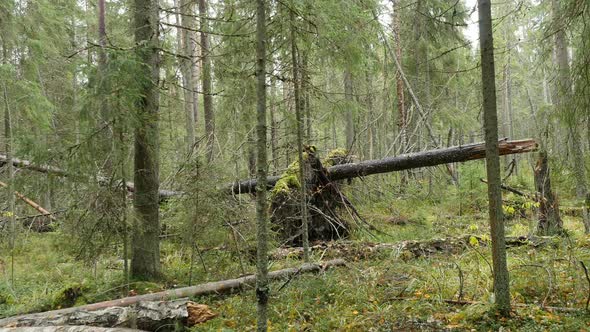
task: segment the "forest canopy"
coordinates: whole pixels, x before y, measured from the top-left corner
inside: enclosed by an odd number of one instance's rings
[[[590,2],[583,0],[224,0],[4,0],[0,1],[0,196],[0,330],[28,326],[86,330],[127,327],[142,330],[352,330],[584,330],[588,329],[590,216],[589,164],[590,138]]]

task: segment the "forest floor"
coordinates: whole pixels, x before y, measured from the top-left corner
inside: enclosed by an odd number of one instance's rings
[[[356,231],[352,236],[352,246],[357,249],[345,251],[346,267],[339,267],[314,275],[299,275],[286,284],[284,280],[272,283],[270,303],[270,325],[272,331],[425,331],[465,330],[470,331],[585,331],[590,329],[590,315],[585,309],[590,287],[579,261],[590,263],[590,237],[584,235],[580,217],[564,216],[565,236],[548,239],[543,246],[525,245],[508,249],[508,263],[513,309],[512,319],[499,319],[493,310],[493,296],[485,196],[464,197],[458,203],[456,195],[449,194],[449,199],[442,198],[437,200],[409,195],[393,199],[364,198],[369,204],[357,204],[358,209],[368,221],[379,228],[381,232]],[[187,285],[192,269],[191,284],[234,278],[255,270],[252,260],[247,257],[246,248],[238,252],[232,248],[231,238],[226,231],[215,230],[201,242],[202,260],[196,257],[194,267],[190,263],[190,252],[171,236],[162,244],[164,280],[152,283],[138,282],[126,283],[122,273],[122,261],[115,255],[104,255],[95,264],[80,263],[74,250],[68,247],[67,235],[58,232],[38,234],[29,232],[22,238],[15,254],[14,286],[11,282],[10,256],[4,252],[0,258],[0,318],[24,312],[47,310]],[[252,290],[231,295],[198,297],[194,301],[207,304],[219,317],[192,328],[196,331],[246,331],[255,329],[255,296]],[[470,240],[463,250],[448,252],[443,251],[427,255],[409,255],[399,250],[385,250],[369,255],[362,254],[366,243],[396,243],[407,240],[427,240],[437,238],[466,237]],[[535,225],[532,207],[526,202],[515,206],[524,213],[506,221],[507,235],[518,236],[532,234]],[[271,270],[301,265],[301,261],[293,256],[272,261]],[[312,262],[331,258],[331,251],[313,251]],[[504,211],[511,213],[515,209],[507,206]],[[508,194],[505,199],[516,199]]]

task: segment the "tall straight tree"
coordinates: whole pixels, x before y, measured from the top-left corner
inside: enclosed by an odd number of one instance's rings
[[[187,29],[191,29],[195,24],[193,7],[195,3],[191,0],[176,0],[175,2],[180,8],[180,16],[177,12],[177,22],[181,24],[177,31],[178,37],[178,47],[184,58],[180,60],[180,64],[182,76],[182,82],[184,101],[184,108],[186,119],[187,148],[190,154],[195,144],[195,128],[196,116],[198,112],[198,103],[196,97],[196,69],[196,62],[192,59],[196,48],[196,44],[193,36],[194,32]]]
[[[586,171],[584,157],[582,149],[583,144],[581,138],[578,128],[578,122],[582,117],[576,115],[576,108],[566,105],[572,98],[573,93],[572,86],[572,81],[570,69],[570,61],[568,51],[568,43],[566,33],[563,26],[563,18],[561,14],[560,2],[556,0],[551,0],[552,7],[553,23],[556,29],[554,37],[554,43],[555,59],[558,73],[557,78],[557,85],[555,91],[555,99],[557,110],[565,121],[570,138],[570,145],[573,156],[573,169],[576,180],[576,192],[578,199],[585,199],[582,216],[586,234],[590,234],[590,217],[589,213],[590,197],[586,177]]]
[[[201,45],[202,73],[203,102],[206,142],[207,160],[210,161],[213,159],[213,153],[215,141],[215,117],[213,107],[212,84],[212,70],[209,41],[208,30],[208,5],[207,0],[199,0],[198,4],[199,8],[201,35]]]
[[[296,35],[295,24],[295,14],[293,9],[290,9],[290,15],[291,49],[293,74],[294,96],[296,118],[298,158],[300,186],[300,205],[302,225],[302,242],[304,250],[304,261],[309,262],[308,218],[307,199],[305,173],[305,167],[303,153],[304,122],[302,116],[304,99],[302,99],[301,92],[302,82],[300,61],[298,55]]]
[[[346,103],[346,110],[345,117],[346,125],[345,129],[346,141],[346,147],[350,152],[353,147],[355,137],[354,126],[353,98],[353,82],[352,73],[349,67],[344,71],[344,91]]]
[[[267,331],[267,313],[269,290],[268,277],[268,209],[266,196],[267,184],[267,156],[266,145],[267,141],[266,114],[266,45],[267,41],[266,30],[266,0],[257,0],[256,40],[257,40],[256,52],[257,104],[257,123],[256,127],[257,137],[257,197],[256,203],[257,225],[257,266],[256,285],[257,307],[257,328],[258,332]]]
[[[159,211],[159,140],[158,125],[159,91],[158,87],[159,75],[159,57],[158,0],[134,0],[134,18],[135,38],[137,57],[141,63],[140,76],[143,91],[137,105],[137,119],[135,133],[134,175],[135,189],[134,206],[136,215],[134,219],[134,227],[132,241],[132,248],[131,273],[133,277],[146,279],[157,278],[160,274],[160,262],[159,239],[160,232]]]
[[[9,243],[11,258],[11,282],[13,286],[15,282],[14,275],[14,255],[16,231],[15,198],[14,191],[14,181],[15,175],[12,159],[12,128],[10,104],[8,98],[6,82],[3,82],[3,97],[5,109],[5,116],[4,120],[5,124],[5,150],[7,163],[6,165],[9,181],[8,186],[9,204],[9,221],[10,219],[9,228],[10,233],[9,236]],[[3,43],[3,62],[5,65],[7,57],[6,43]]]
[[[498,144],[498,124],[496,98],[495,71],[491,9],[490,0],[478,0],[480,45],[481,57],[484,123],[486,148],[486,163],[488,183],[489,217],[492,244],[493,276],[494,292],[497,310],[504,316],[509,316],[510,310],[509,277],[507,268],[506,255],[505,233],[503,220],[499,153]]]
[[[409,140],[407,131],[408,127],[408,117],[406,109],[406,103],[404,89],[404,84],[401,71],[398,69],[396,76],[396,90],[398,114],[398,123],[397,123],[400,135],[401,147],[401,153],[408,153]],[[401,39],[400,34],[400,21],[399,8],[401,7],[399,3],[394,1],[394,8],[392,16],[392,30],[395,43],[395,55],[392,55],[397,59],[396,61],[401,65],[403,63]],[[404,171],[400,173],[401,179],[401,186],[402,188],[406,186],[408,182],[408,171]]]
[[[99,121],[99,126],[106,134],[104,138],[104,152],[108,159],[105,168],[110,168],[110,159],[109,146],[112,140],[110,136],[109,123],[110,125],[109,117],[110,118],[107,94],[108,92],[106,73],[107,69],[107,60],[106,45],[107,41],[106,26],[106,5],[105,0],[98,0],[98,40],[99,44],[98,57],[98,80],[100,103],[100,111],[101,121]]]

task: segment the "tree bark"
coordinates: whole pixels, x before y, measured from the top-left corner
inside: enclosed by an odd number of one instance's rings
[[[5,107],[5,117],[4,121],[5,127],[5,145],[9,183],[8,187],[9,191],[9,199],[8,206],[10,215],[9,218],[9,244],[11,259],[11,283],[14,288],[14,254],[16,235],[16,210],[15,198],[12,194],[14,191],[14,178],[15,178],[12,154],[12,129],[11,110],[7,91],[6,82],[3,85],[3,96]],[[4,52],[3,57],[3,61],[5,64],[7,56],[6,45],[3,43]]]
[[[189,154],[195,146],[195,117],[198,104],[195,105],[196,88],[194,83],[195,81],[193,66],[193,57],[196,46],[194,39],[192,37],[193,32],[183,28],[186,27],[191,28],[195,24],[193,8],[194,4],[192,0],[175,0],[175,4],[177,4],[180,10],[180,15],[176,14],[177,22],[180,26],[177,30],[178,40],[178,45],[179,53],[185,57],[180,60],[180,65],[182,77],[182,84],[184,100],[184,108],[186,119],[186,133],[187,147]]]
[[[536,189],[540,196],[538,202],[539,202],[538,221],[537,233],[540,235],[553,235],[561,233],[563,230],[563,224],[559,214],[558,202],[551,188],[550,174],[547,155],[545,151],[541,151],[534,172],[534,177]]]
[[[506,243],[503,219],[500,168],[498,137],[498,125],[496,101],[495,72],[492,25],[491,4],[490,0],[478,0],[479,22],[479,32],[480,38],[482,86],[485,136],[485,151],[488,186],[489,212],[490,229],[491,233],[494,288],[496,306],[501,315],[510,316],[510,305],[509,278],[506,259]]]
[[[301,94],[301,80],[300,63],[297,51],[295,24],[295,15],[293,10],[290,10],[291,30],[291,47],[292,65],[294,89],[297,136],[297,140],[299,175],[299,179],[305,179],[305,166],[303,152],[304,123],[302,116],[303,101]],[[300,208],[302,227],[302,244],[304,248],[304,261],[308,263],[309,259],[308,217],[306,181],[300,180]]]
[[[271,154],[273,169],[272,175],[278,175],[280,167],[279,159],[278,142],[278,137],[279,123],[277,120],[277,109],[276,86],[276,82],[273,78],[271,81],[271,91],[270,120],[270,136]]]
[[[108,92],[109,94],[107,71],[108,60],[106,50],[107,43],[106,24],[106,7],[105,0],[98,0],[98,41],[99,45],[98,54],[98,66],[97,70],[98,74],[98,89],[100,108],[100,124],[98,130],[104,133],[102,140],[102,154],[108,158],[103,164],[104,164],[103,170],[107,176],[111,176],[112,166],[112,162],[111,158],[112,146],[111,116],[108,101]]]
[[[50,326],[28,327],[15,327],[5,328],[0,331],[4,332],[8,332],[12,331],[17,332],[137,332],[137,331],[141,332],[142,330],[126,328],[104,328],[92,326],[74,326],[71,325],[67,326]]]
[[[134,12],[135,42],[137,46],[136,52],[143,65],[140,79],[144,82],[143,86],[142,97],[137,106],[138,123],[135,132],[134,176],[135,191],[134,206],[136,215],[134,219],[134,227],[131,245],[132,256],[131,261],[131,273],[133,277],[144,279],[153,279],[160,276],[160,260],[159,237],[160,233],[159,210],[159,137],[158,129],[159,87],[159,31],[158,27],[159,15],[158,0],[135,0]]]
[[[408,153],[407,114],[405,105],[404,84],[400,70],[398,70],[396,74],[396,91],[397,97],[398,119],[398,123],[397,123],[401,139],[401,148],[402,154]],[[400,33],[400,20],[398,12],[399,9],[395,8],[393,14],[392,22],[394,39],[395,39],[395,56],[397,63],[402,63],[402,53]],[[402,184],[407,183],[407,173],[403,171],[402,178]]]
[[[207,159],[210,163],[213,159],[215,139],[215,117],[213,107],[212,84],[212,70],[210,53],[209,38],[207,32],[209,28],[208,21],[208,4],[207,0],[199,0],[198,4],[199,8],[201,36],[201,46],[202,76],[203,100],[204,116],[206,140],[206,151]]]
[[[141,295],[91,304],[82,306],[24,315],[0,319],[0,327],[6,327],[19,322],[39,320],[45,317],[52,317],[70,315],[80,311],[90,312],[113,307],[128,307],[142,302],[163,301],[167,301],[189,297],[196,297],[200,296],[225,294],[239,291],[256,283],[257,278],[254,274],[238,278],[213,282],[193,286],[174,289],[161,292]],[[276,280],[294,276],[303,273],[311,273],[320,272],[332,267],[345,266],[346,262],[341,259],[335,259],[316,264],[310,263],[304,264],[297,268],[288,268],[275,271],[268,273],[268,280]]]
[[[353,81],[352,74],[349,68],[344,71],[344,90],[346,105],[345,121],[346,121],[345,133],[346,137],[346,148],[349,152],[352,150],[355,138],[354,122],[353,101]]]
[[[85,325],[93,329],[97,327],[108,328],[115,327],[119,328],[126,327],[150,331],[173,331],[177,324],[191,327],[203,316],[210,319],[217,316],[209,310],[205,313],[202,306],[186,299],[179,299],[171,301],[164,300],[160,301],[141,301],[129,306],[110,306],[96,310],[79,308],[61,313],[53,311],[9,318],[10,323],[6,324],[0,323],[0,326],[21,327],[58,327],[68,325]]]
[[[583,144],[581,138],[578,128],[578,122],[582,118],[576,116],[576,108],[567,106],[573,96],[572,83],[569,61],[567,36],[563,24],[563,18],[560,14],[560,3],[556,0],[551,0],[552,7],[553,23],[557,30],[554,37],[555,46],[554,46],[558,71],[557,82],[557,87],[555,93],[555,99],[558,112],[563,113],[570,138],[570,145],[573,156],[573,169],[576,180],[576,192],[578,199],[584,200],[583,221],[586,235],[590,233],[590,213],[589,209],[590,195],[587,184],[585,163],[582,148]]]
[[[266,0],[257,0],[256,41],[256,61],[257,121],[256,125],[257,141],[256,145],[257,149],[257,163],[256,167],[257,171],[256,203],[257,229],[256,293],[257,303],[257,331],[262,332],[267,331],[269,287],[268,258],[268,203],[266,198],[267,176],[267,152],[266,148],[267,142],[266,99],[266,48],[267,44],[266,23]]]
[[[475,143],[466,145],[426,151],[408,154],[380,159],[340,165],[329,167],[327,171],[328,178],[332,181],[366,176],[370,175],[404,170],[423,167],[442,165],[449,163],[460,162],[485,158],[486,152],[484,143]],[[498,142],[499,150],[500,155],[523,153],[536,151],[537,147],[537,141],[530,139],[526,140],[512,141],[502,141]],[[228,186],[224,189],[235,194],[246,193],[254,193],[257,183],[256,179],[251,179],[238,182]],[[273,176],[268,178],[266,186],[272,188],[279,178],[278,176]]]

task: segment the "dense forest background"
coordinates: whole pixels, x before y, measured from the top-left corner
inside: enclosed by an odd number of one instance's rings
[[[268,176],[280,176],[291,190],[307,187],[294,170],[313,154],[325,162],[336,155],[352,163],[485,141],[477,2],[469,0],[323,1],[297,0],[262,1],[266,14],[265,67],[259,67],[257,12],[261,5],[251,0],[3,0],[0,4],[0,89],[4,126],[0,126],[1,200],[0,241],[0,317],[66,307],[255,273],[257,258],[256,194],[227,193],[231,183],[260,176],[260,127],[266,138]],[[508,240],[523,235],[528,243],[507,250],[514,320],[500,319],[494,315],[489,226],[485,163],[477,161],[420,168],[363,177],[338,183],[355,213],[342,213],[351,226],[349,239],[304,249],[306,262],[337,256],[347,259],[348,267],[271,285],[269,325],[278,330],[365,330],[378,325],[384,329],[511,328],[585,330],[590,322],[584,311],[550,310],[545,307],[588,309],[584,260],[589,261],[588,158],[590,147],[590,2],[583,0],[491,0],[499,138],[536,140],[539,152],[501,156],[501,182],[514,191],[504,191],[503,211]],[[237,296],[197,298],[221,315],[195,328],[248,330],[255,328],[254,292]],[[285,242],[270,228],[270,270],[296,265],[299,257],[274,257]],[[366,250],[378,244],[420,240],[421,250]],[[260,126],[260,76],[266,88],[266,128]],[[538,171],[545,155],[551,182],[539,188]],[[283,186],[268,191],[270,209]],[[467,249],[447,244],[465,238]],[[430,249],[434,238],[446,238],[437,249]]]

